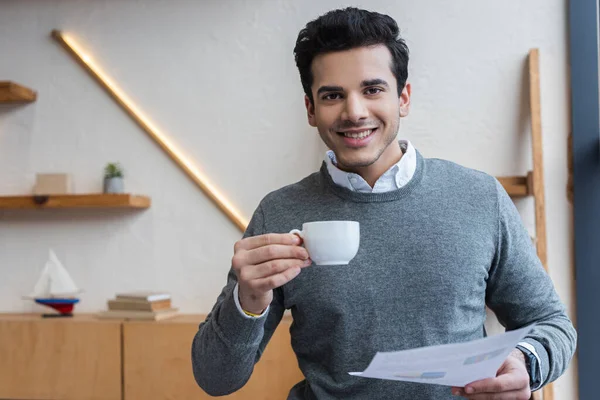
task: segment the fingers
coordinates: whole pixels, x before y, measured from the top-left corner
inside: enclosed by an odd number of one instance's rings
[[[306,260],[309,256],[305,248],[299,246],[275,244],[265,246],[238,253],[244,258],[244,264],[249,265],[256,265],[264,263],[271,260],[290,259]]]
[[[463,388],[452,387],[452,395],[463,396],[471,400],[495,399],[510,400],[528,400],[530,396],[529,379],[527,373],[523,373],[519,370],[512,370],[511,373],[507,373],[494,378],[485,379],[471,383]]]
[[[501,375],[497,377],[485,379],[471,383],[465,387],[465,392],[468,394],[471,388],[473,393],[491,393],[504,392],[523,388],[524,384],[520,379],[515,379],[514,375],[509,374],[505,375]]]
[[[236,273],[240,284],[240,290],[244,289],[245,293],[258,298],[272,290],[285,284],[297,276],[301,269],[311,264],[307,250],[300,246],[302,239],[293,234],[266,234],[239,240],[234,247],[235,254],[232,259],[232,266]]]
[[[529,400],[531,394],[529,384],[529,376],[524,363],[517,358],[509,356],[498,371],[497,377],[493,378],[484,379],[470,383],[463,388],[452,387],[452,394],[456,396],[463,396],[470,400],[500,399],[501,400]]]
[[[484,393],[469,395],[463,393],[460,395],[469,400],[529,400],[531,394],[522,390],[517,390],[501,393]]]
[[[234,247],[234,251],[237,252],[240,250],[250,250],[274,244],[285,245],[298,245],[302,243],[302,239],[296,235],[287,233],[285,234],[272,233],[245,238],[237,242]]]
[[[529,378],[526,371],[512,370],[511,373],[502,374],[494,378],[485,379],[468,384],[465,388],[465,392],[468,394],[473,393],[491,393],[506,392],[516,390],[521,390],[529,387]]]
[[[303,268],[312,264],[312,260],[308,259],[304,261],[296,259],[277,259],[253,266],[255,268],[245,268],[240,270],[240,280],[247,281],[264,278],[281,273],[291,268]]]
[[[278,287],[282,286],[290,281],[296,277],[300,272],[302,268],[296,267],[291,267],[280,273],[263,278],[250,281],[250,284],[253,289],[263,292],[274,289]]]

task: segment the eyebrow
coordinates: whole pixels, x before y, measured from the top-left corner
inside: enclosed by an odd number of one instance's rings
[[[381,85],[389,88],[389,84],[385,80],[378,78],[375,79],[363,80],[360,86],[363,87],[373,86],[377,85]],[[318,95],[324,92],[339,92],[344,90],[341,86],[321,86],[317,91],[317,95]]]
[[[340,86],[322,86],[318,88],[317,94],[320,94],[324,92],[334,92],[343,91],[343,88]]]
[[[365,80],[361,82],[361,87],[366,87],[370,86],[381,85],[389,88],[389,87],[388,83],[385,80],[378,78],[375,79]]]

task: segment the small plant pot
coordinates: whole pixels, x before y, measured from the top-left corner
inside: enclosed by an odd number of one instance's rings
[[[114,177],[112,178],[105,178],[104,181],[104,193],[112,193],[110,194],[119,193],[123,193],[124,191],[124,181],[122,177]]]

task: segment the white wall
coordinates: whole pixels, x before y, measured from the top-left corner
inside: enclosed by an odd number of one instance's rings
[[[208,312],[224,283],[234,244],[240,233],[48,34],[56,28],[71,32],[150,117],[202,168],[248,218],[262,197],[269,191],[301,178],[318,168],[324,149],[314,130],[306,124],[302,91],[292,52],[297,33],[307,21],[332,8],[359,3],[328,0],[305,2],[256,0],[252,1],[49,1],[0,1],[0,79],[15,80],[39,91],[39,101],[25,106],[0,107],[0,195],[29,193],[37,172],[68,172],[74,176],[76,193],[101,191],[102,167],[108,161],[120,161],[126,168],[128,191],[152,196],[152,208],[144,212],[66,211],[0,212],[0,311],[29,311],[38,309],[20,298],[31,290],[51,246],[85,292],[76,310],[89,313],[105,307],[105,301],[118,291],[143,288],[172,291],[175,304],[184,312]],[[497,175],[521,175],[531,167],[526,60],[529,48],[540,47],[549,268],[559,293],[574,318],[570,208],[566,196],[569,113],[567,56],[566,0],[449,1],[370,0],[368,8],[391,14],[398,22],[411,50],[410,79],[413,86],[412,114],[403,123],[400,135],[409,138],[427,157],[442,157]],[[558,399],[576,399],[575,365],[555,384]],[[518,202],[527,227],[534,230],[532,200]]]

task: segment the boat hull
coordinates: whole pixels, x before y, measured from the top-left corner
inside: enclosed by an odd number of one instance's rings
[[[75,298],[37,298],[33,300],[37,303],[49,307],[57,311],[61,315],[67,316],[72,314],[75,304],[79,302],[79,299]]]

